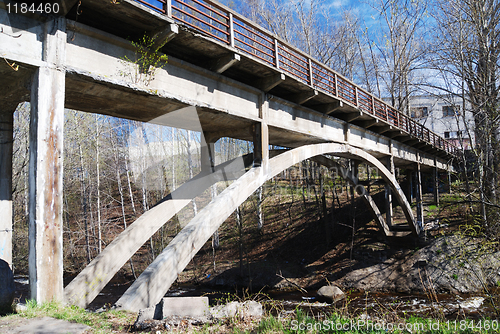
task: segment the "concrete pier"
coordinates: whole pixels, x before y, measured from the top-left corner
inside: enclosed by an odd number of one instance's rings
[[[65,24],[65,19],[61,18],[46,23],[45,30],[45,52],[43,56],[47,64],[40,67],[34,72],[31,96],[30,132],[29,193],[29,274],[31,297],[39,303],[55,300],[63,301],[63,217],[63,139],[64,117],[65,81],[65,70],[60,67],[64,62],[66,41]]]

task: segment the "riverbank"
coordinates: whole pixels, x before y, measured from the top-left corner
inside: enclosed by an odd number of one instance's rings
[[[134,333],[139,334],[152,333],[156,334],[161,333],[266,333],[368,333],[427,333],[440,334],[463,333],[497,333],[500,328],[498,320],[489,319],[473,320],[450,320],[412,317],[400,317],[392,312],[386,312],[378,316],[370,316],[363,312],[360,316],[350,316],[344,313],[342,309],[333,309],[329,312],[312,316],[307,310],[299,309],[289,313],[284,317],[279,317],[273,314],[277,310],[266,304],[267,311],[263,317],[253,318],[236,316],[222,320],[210,321],[202,325],[194,325],[186,321],[179,321],[175,327],[166,328],[159,326],[152,327],[145,330],[138,330],[132,325],[137,315],[121,311],[90,312],[74,307],[64,307],[54,303],[38,306],[30,302],[27,308],[17,314],[0,317],[0,332],[8,334],[30,333],[26,330],[34,329],[39,334],[51,334],[56,333],[55,328],[48,326],[56,324],[64,333],[77,334],[102,334],[115,333],[119,334]]]

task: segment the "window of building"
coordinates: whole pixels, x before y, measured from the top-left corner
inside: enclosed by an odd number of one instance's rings
[[[448,117],[458,115],[459,108],[455,106],[443,106],[442,109],[443,113],[443,117]]]
[[[446,139],[450,138],[450,132],[444,132],[444,138]]]
[[[413,118],[417,118],[426,117],[428,114],[428,107],[412,107],[410,111],[411,111],[411,117]]]

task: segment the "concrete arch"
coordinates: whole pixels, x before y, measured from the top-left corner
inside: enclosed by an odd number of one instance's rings
[[[227,188],[200,212],[191,221],[170,243],[163,251],[129,288],[116,303],[116,308],[132,311],[136,311],[156,305],[168,290],[177,277],[210,237],[235,209],[240,205],[256,190],[265,182],[282,171],[304,160],[323,154],[331,154],[343,157],[361,160],[377,168],[384,179],[388,182],[404,210],[408,221],[414,231],[418,235],[420,231],[420,227],[416,225],[411,209],[394,177],[381,162],[369,154],[361,150],[345,144],[325,143],[324,144],[308,145],[287,151],[271,159],[260,167],[255,167],[251,169]]]
[[[84,308],[93,301],[106,285],[113,277],[149,238],[174,216],[190,203],[192,199],[198,196],[216,182],[237,179],[243,175],[246,167],[252,166],[253,154],[248,154],[217,166],[213,173],[201,173],[181,186],[162,200],[162,201],[146,212],[118,236],[71,281],[64,289],[64,297],[66,303]]]

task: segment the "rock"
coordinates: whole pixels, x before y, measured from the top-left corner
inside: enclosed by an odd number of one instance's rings
[[[405,256],[400,251],[394,255],[398,259],[392,263],[379,263],[368,266],[364,265],[359,265],[343,277],[336,280],[335,284],[345,289],[351,289],[363,291],[395,291],[403,293],[427,293],[430,288],[439,293],[479,293],[483,291],[485,286],[496,286],[500,280],[500,251],[486,247],[483,239],[451,235],[437,238],[424,247]]]
[[[466,299],[466,300],[459,304],[459,307],[463,309],[476,309],[480,307],[485,299],[484,297],[473,297]]]
[[[15,289],[13,273],[10,267],[6,261],[0,259],[0,314],[12,312],[12,305],[13,305]]]
[[[255,318],[262,317],[264,312],[263,311],[262,305],[258,302],[254,301],[247,301],[243,303],[243,312],[246,318],[247,317],[253,317]]]
[[[335,286],[323,286],[317,291],[316,295],[316,299],[320,302],[322,302],[333,303],[342,299],[345,297],[344,292],[337,287]]]
[[[15,305],[15,309],[16,313],[19,313],[27,311],[27,306],[24,304],[19,303]]]

